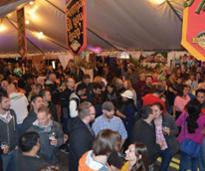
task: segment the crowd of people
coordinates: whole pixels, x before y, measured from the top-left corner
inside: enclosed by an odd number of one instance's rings
[[[180,153],[180,171],[188,170],[197,171],[197,167],[201,171],[205,171],[205,67],[197,61],[194,65],[181,64],[171,68],[165,66],[158,71],[154,70],[146,73],[127,60],[112,59],[95,61],[95,65],[92,69],[92,76],[88,74],[77,64],[71,60],[64,71],[60,63],[54,70],[51,64],[43,64],[39,71],[23,61],[12,63],[1,61],[0,74],[0,118],[1,170],[6,171],[28,171],[59,170],[59,155],[62,151],[68,155],[68,171],[153,171],[157,170],[167,171],[172,158],[175,154]],[[156,165],[158,156],[162,158],[159,169]]]

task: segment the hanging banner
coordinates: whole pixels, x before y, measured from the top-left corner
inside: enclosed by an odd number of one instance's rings
[[[27,51],[26,33],[25,26],[25,17],[24,8],[20,8],[22,9],[17,10],[17,15],[18,31],[18,52],[21,56],[22,58],[26,57]]]
[[[86,8],[86,4],[85,0],[67,0],[66,5],[66,14],[67,32],[67,39],[69,48],[75,53],[78,53],[82,51],[86,46]]]
[[[72,54],[73,53],[68,52],[67,55],[59,55],[58,58],[63,68],[63,70],[65,70],[70,60],[74,58]]]
[[[184,4],[185,7],[183,15],[182,41],[181,43],[189,52],[192,55],[199,60],[204,61],[205,61],[205,21],[205,0],[186,0]]]

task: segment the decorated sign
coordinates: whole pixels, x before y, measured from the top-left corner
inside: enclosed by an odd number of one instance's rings
[[[21,56],[22,57],[26,57],[27,49],[26,35],[25,24],[25,19],[24,8],[20,8],[22,9],[17,10],[17,15],[18,31],[18,52]]]
[[[186,0],[184,4],[185,7],[183,17],[183,21],[182,40],[182,44],[189,52],[192,55],[199,60],[205,61],[205,15],[205,0]]]
[[[65,70],[70,60],[74,58],[72,54],[73,53],[68,52],[67,55],[59,55],[58,58],[64,70]]]
[[[68,0],[66,4],[66,15],[67,31],[67,35],[68,45],[70,48],[74,53],[78,53],[82,51],[86,46],[86,17],[85,4],[86,6],[85,0]]]

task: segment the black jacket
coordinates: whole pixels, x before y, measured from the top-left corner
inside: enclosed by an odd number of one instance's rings
[[[40,169],[45,167],[49,165],[46,162],[40,158],[36,157],[24,156],[26,155],[21,154],[21,152],[16,151],[14,155],[14,159],[13,157],[9,162],[9,164],[7,170],[8,171],[36,171],[40,170]]]
[[[138,142],[140,142],[146,146],[148,151],[148,156],[150,163],[150,164],[154,163],[158,156],[158,153],[160,149],[159,145],[156,144],[156,140],[155,129],[154,125],[150,125],[147,123],[142,119],[139,119],[135,124],[132,135],[132,141],[133,143]]]
[[[178,128],[174,119],[170,114],[165,114],[164,113],[163,118],[162,126],[166,126],[166,127],[170,128],[170,135],[165,135],[165,137],[169,150],[171,153],[173,155],[178,152],[179,148],[179,143],[177,141],[176,137],[178,133]]]
[[[94,138],[94,134],[91,133],[88,128],[84,122],[82,122],[80,118],[77,117],[73,119],[72,120],[68,128],[69,138],[70,149],[69,160],[69,171],[78,171],[78,162],[81,156],[86,152],[92,148],[92,146]]]
[[[10,114],[12,115],[12,118],[9,123],[7,123],[0,119],[0,142],[7,142],[10,148],[10,150],[14,150],[17,144],[18,136],[16,127],[17,123],[16,122],[16,115],[14,111],[12,110],[10,110]]]
[[[23,122],[20,130],[20,134],[22,134],[26,132],[32,125],[33,123],[37,118],[37,114],[34,112],[29,112],[28,116],[25,118]]]
[[[46,161],[47,162],[51,164],[56,164],[58,163],[58,159],[57,155],[59,151],[58,152],[58,147],[62,145],[64,142],[64,135],[61,126],[58,122],[53,121],[52,124],[52,126],[48,127],[51,129],[49,129],[50,131],[43,129],[45,128],[40,128],[40,127],[36,125],[32,125],[27,131],[29,132],[33,132],[33,131],[38,133],[40,137],[40,142],[41,146],[39,154],[43,157]],[[58,142],[57,147],[50,144],[49,135],[53,132],[54,132],[56,136]]]

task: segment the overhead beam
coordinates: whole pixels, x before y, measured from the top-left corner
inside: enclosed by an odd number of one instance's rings
[[[30,39],[29,40],[28,36],[26,36],[27,41],[30,43],[38,50],[44,55],[45,55],[44,51],[39,47]],[[6,18],[11,25],[18,31],[18,27],[7,17]]]
[[[17,1],[15,0],[0,0],[0,6],[6,5],[10,3]]]
[[[182,18],[178,13],[169,0],[166,0],[166,2],[171,9],[180,21],[182,22]]]

